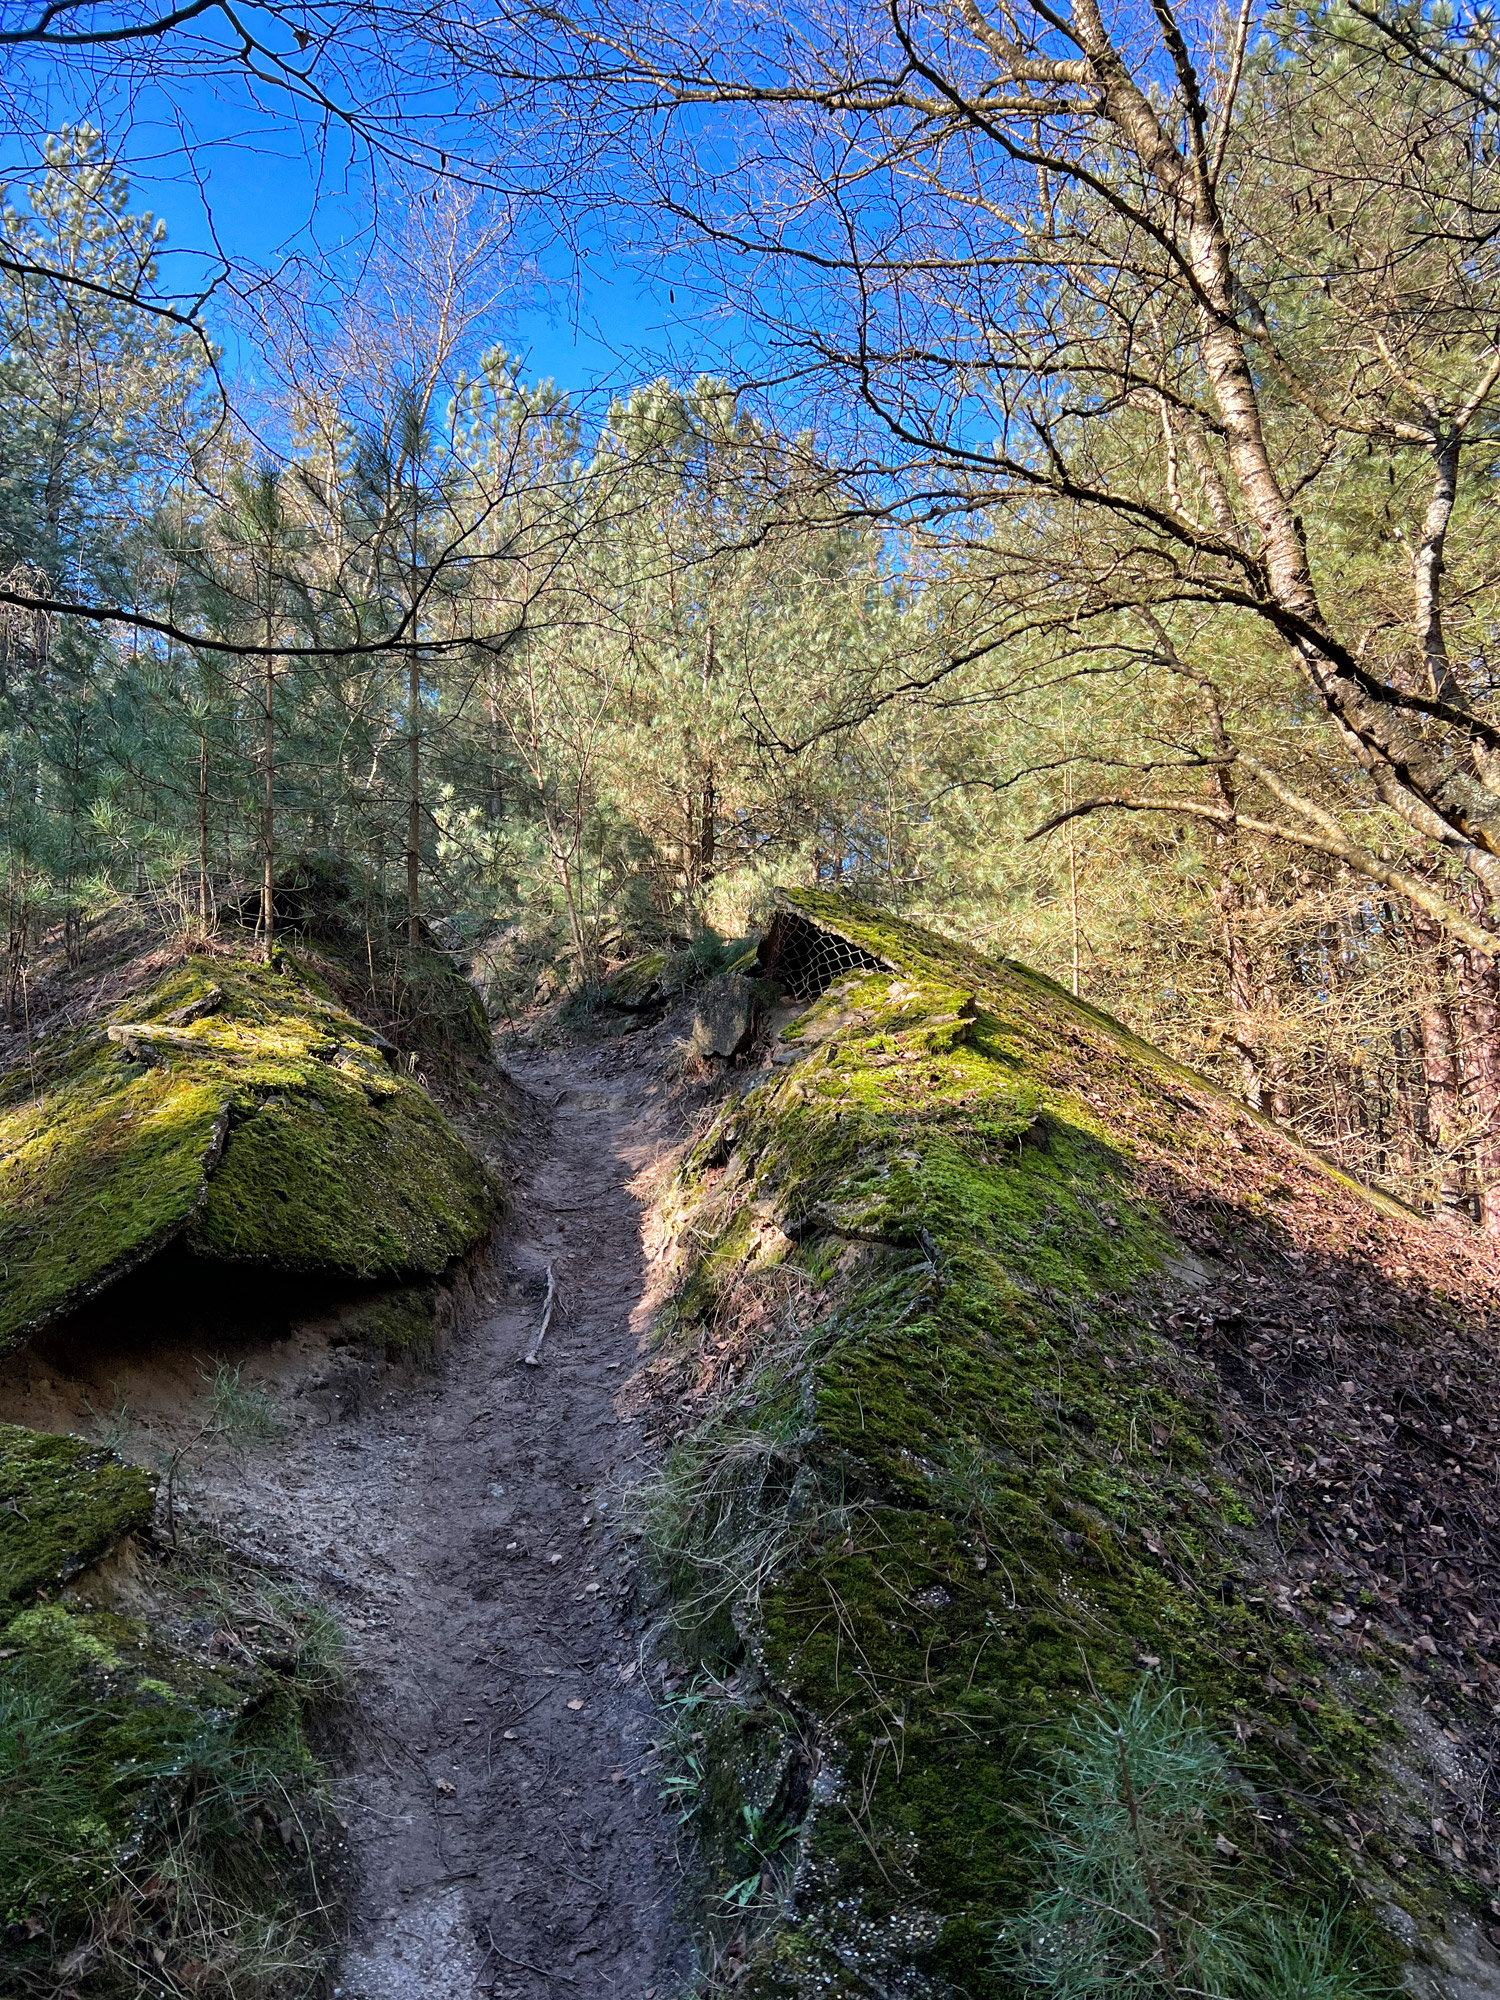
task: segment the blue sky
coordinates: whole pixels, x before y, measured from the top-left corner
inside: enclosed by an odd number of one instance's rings
[[[273,271],[288,259],[362,242],[370,227],[368,174],[336,141],[325,149],[305,126],[252,102],[235,82],[220,80],[152,87],[135,95],[128,120],[109,101],[63,104],[54,97],[50,123],[86,118],[105,130],[131,178],[134,207],[149,207],[169,225],[161,280],[168,290],[191,294],[221,253],[237,265]],[[708,327],[695,327],[687,309],[688,292],[660,262],[618,254],[598,233],[583,240],[587,254],[579,261],[560,246],[540,251],[533,280],[525,285],[497,329],[506,347],[522,357],[527,379],[548,377],[576,395],[618,388],[664,373],[679,378],[699,372]]]
[[[523,357],[527,379],[549,377],[575,394],[637,381],[670,366],[669,350],[680,331],[669,294],[674,289],[649,271],[610,256],[596,243],[581,264],[559,249],[543,255],[521,301],[503,316],[500,331],[507,348]],[[263,131],[248,129],[217,145],[207,170],[207,203],[179,182],[150,185],[140,176],[140,192],[169,222],[173,243],[185,249],[210,241],[209,213],[214,237],[229,257],[271,269],[315,236],[326,250],[362,237],[369,226],[368,203],[356,173],[351,186],[340,169],[328,176],[326,164],[303,154],[295,138],[270,150]]]

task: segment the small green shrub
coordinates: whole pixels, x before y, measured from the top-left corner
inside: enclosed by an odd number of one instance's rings
[[[1075,1712],[1041,1786],[1045,1817],[1036,1837],[1036,1857],[1045,1884],[1003,1936],[998,1963],[1019,1985],[1058,2000],[1190,2000],[1372,2000],[1393,1990],[1361,1969],[1335,1909],[1283,1907],[1273,1898],[1263,1871],[1247,1865],[1230,1833],[1243,1813],[1244,1789],[1179,1692],[1147,1681],[1123,1702],[1103,1701]]]

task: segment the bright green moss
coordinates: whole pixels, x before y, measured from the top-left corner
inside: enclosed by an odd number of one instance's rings
[[[261,1100],[231,1132],[222,1162],[210,1181],[206,1205],[189,1236],[194,1249],[229,1261],[265,1263],[292,1269],[333,1271],[360,1279],[439,1274],[482,1235],[495,1205],[483,1171],[421,1087],[405,1079],[372,1085],[347,1065],[306,1069],[272,1098]]]
[[[108,1552],[125,1535],[149,1525],[154,1501],[154,1481],[149,1475],[74,1437],[51,1436],[8,1424],[0,1426],[0,1615],[29,1601],[37,1591],[65,1583]]]
[[[203,1198],[206,1174],[222,1137],[228,1097],[226,1080],[194,1067],[154,1068],[135,1061],[98,1028],[58,1038],[62,1047],[40,1049],[38,1065],[12,1071],[0,1092],[0,1351],[158,1250],[185,1227]]]
[[[763,1994],[926,1992],[995,2000],[1010,1992],[994,1940],[1034,1885],[1045,1750],[1078,1705],[1127,1696],[1145,1674],[1177,1680],[1241,1770],[1245,1808],[1233,1829],[1246,1895],[1335,1908],[1381,1883],[1376,1840],[1362,1854],[1344,1838],[1351,1809],[1379,1822],[1389,1686],[1379,1673],[1335,1670],[1269,1590],[1254,1498],[1221,1460],[1211,1384],[1153,1325],[1176,1242],[1135,1172],[1140,1147],[1192,1147],[1222,1099],[1052,984],[835,899],[798,891],[789,904],[895,969],[846,975],[798,1023],[798,1059],[733,1106],[683,1164],[678,1195],[693,1247],[668,1337],[760,1327],[735,1389],[667,1466],[653,1535],[687,1642],[718,1676],[750,1658],[771,1715],[788,1713],[824,1768],[821,1803],[781,1801],[802,1825],[794,1902],[763,1901],[748,1987]],[[735,1750],[704,1778],[700,1823],[721,1874],[743,1811],[764,1809],[765,1748]]]
[[[1252,1127],[1266,1122],[1202,1077],[1138,1036],[1105,1011],[1069,993],[1049,977],[1015,961],[991,959],[962,944],[829,890],[793,889],[778,893],[784,909],[853,943],[909,977],[928,978],[960,987],[989,1007],[999,1028],[991,1054],[1029,1072],[1034,1081],[1072,1104],[1075,1113],[1100,1115],[1116,1140],[1148,1135],[1203,1157],[1218,1150],[1218,1133],[1197,1114],[1212,1106],[1229,1112],[1236,1124]],[[1404,1217],[1409,1213],[1399,1202],[1355,1182],[1326,1163],[1319,1163],[1330,1179],[1379,1212]],[[1218,1160],[1220,1178],[1233,1185],[1233,1162]]]
[[[305,1713],[329,1688],[327,1620],[203,1543],[166,1553],[146,1543],[131,1576],[128,1611],[101,1606],[108,1578],[80,1574],[150,1518],[152,1481],[82,1443],[3,1427],[0,1439],[0,1991],[85,1991],[97,2000],[135,2000],[149,1965],[152,1991],[188,1991],[208,1951],[222,1967],[224,1990],[263,1992],[251,1967],[237,1986],[237,1944],[279,1927],[308,1971],[304,1984],[276,1987],[290,1995],[316,1991],[328,1937],[306,1837],[319,1828],[321,1775],[306,1738]],[[288,1812],[305,1835],[300,1849],[260,1837]],[[76,1577],[84,1597],[56,1587]]]
[[[439,1273],[480,1238],[494,1210],[494,1193],[477,1163],[417,1081],[388,1067],[371,1031],[291,967],[217,955],[190,959],[117,1010],[113,1020],[44,1041],[31,1064],[12,1070],[0,1099],[0,1251],[6,1278],[0,1310],[0,1352],[185,1233],[193,1248],[216,1258],[364,1278]]]

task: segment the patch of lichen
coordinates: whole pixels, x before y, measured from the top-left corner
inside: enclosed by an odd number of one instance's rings
[[[684,1163],[675,1201],[690,1255],[668,1339],[760,1324],[759,1352],[739,1355],[739,1383],[667,1467],[656,1540],[688,1640],[720,1675],[748,1653],[774,1700],[799,1717],[826,1765],[822,1801],[802,1827],[791,1927],[783,1875],[772,1864],[750,1991],[871,1994],[899,1967],[904,1991],[1003,1995],[993,1941],[1034,1883],[1044,1749],[1079,1704],[1127,1694],[1143,1674],[1172,1675],[1234,1758],[1246,1789],[1232,1836],[1245,1895],[1344,1904],[1382,1883],[1380,1809],[1391,1678],[1378,1659],[1357,1675],[1335,1667],[1276,1602],[1266,1574],[1275,1550],[1251,1531],[1258,1503],[1222,1461],[1211,1381],[1152,1324],[1174,1238],[1133,1171],[1133,1145],[1189,1133],[1193,1103],[1169,1092],[1186,1074],[1054,987],[836,901],[839,933],[900,970],[846,978],[799,1022],[800,1060],[732,1106]],[[720,1808],[721,1776],[702,1813],[710,1853],[726,1844]],[[758,1294],[797,1299],[796,1310],[752,1311]],[[796,907],[819,919],[823,900],[798,893]]]
[[[191,957],[102,1021],[41,1043],[32,1062],[12,1070],[0,1094],[0,1251],[6,1275],[0,1325],[0,1351],[184,1233],[194,1249],[227,1260],[368,1279],[439,1273],[480,1239],[493,1213],[496,1195],[484,1172],[416,1079],[389,1066],[374,1033],[283,957],[276,966],[220,953]]]
[[[0,1617],[31,1600],[40,1589],[57,1589],[103,1556],[126,1535],[150,1525],[156,1488],[150,1475],[75,1437],[43,1434],[16,1425],[0,1424]]]

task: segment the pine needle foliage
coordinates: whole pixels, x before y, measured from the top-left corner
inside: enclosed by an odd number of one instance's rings
[[[1045,1820],[1036,1841],[1045,1883],[1000,1943],[999,1959],[1024,1990],[1059,2000],[1325,2000],[1384,2000],[1394,1991],[1357,1964],[1336,1907],[1292,1908],[1264,1900],[1262,1880],[1248,1886],[1238,1844],[1225,1831],[1244,1813],[1245,1788],[1178,1690],[1148,1679],[1125,1701],[1100,1701],[1075,1715],[1053,1756]]]

